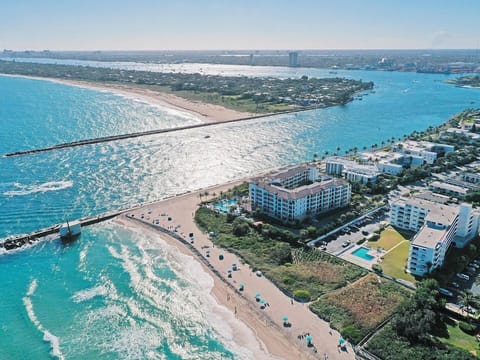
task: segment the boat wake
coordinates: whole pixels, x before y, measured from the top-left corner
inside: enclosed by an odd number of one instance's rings
[[[26,296],[22,300],[30,320],[35,326],[39,331],[43,333],[43,340],[50,343],[51,349],[51,355],[61,360],[65,359],[61,351],[60,347],[59,338],[51,333],[46,329],[42,325],[36,316],[34,311],[32,302],[31,297],[35,292],[37,288],[38,284],[35,278],[30,284]]]
[[[14,190],[9,190],[4,192],[3,195],[8,196],[23,196],[32,194],[37,193],[43,193],[51,191],[57,191],[72,187],[73,185],[73,181],[60,181],[56,182],[48,182],[38,185],[26,185],[18,183],[13,183]]]

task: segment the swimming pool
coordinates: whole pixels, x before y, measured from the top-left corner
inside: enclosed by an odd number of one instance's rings
[[[233,199],[229,200],[223,200],[215,205],[215,209],[216,209],[225,213],[229,212],[230,208],[237,205],[237,200]]]
[[[354,255],[367,261],[372,261],[375,257],[369,254],[368,255],[369,249],[364,247],[361,247],[351,253]]]

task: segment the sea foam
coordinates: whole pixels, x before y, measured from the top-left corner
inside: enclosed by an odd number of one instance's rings
[[[30,320],[35,326],[39,331],[43,333],[43,340],[50,343],[51,349],[51,355],[61,360],[65,359],[61,351],[59,338],[51,333],[46,329],[42,325],[35,314],[31,297],[35,292],[38,286],[37,280],[35,278],[30,284],[26,296],[22,300],[28,316]]]
[[[123,262],[124,269],[131,276],[131,285],[141,297],[155,307],[164,309],[171,318],[169,323],[174,323],[178,327],[183,327],[201,337],[213,334],[229,349],[235,353],[235,358],[241,359],[262,358],[270,358],[267,354],[261,352],[258,341],[252,331],[243,323],[234,317],[231,311],[218,304],[211,293],[214,284],[213,279],[193,256],[185,255],[176,248],[170,245],[156,234],[148,231],[127,229],[134,234],[132,238],[137,246],[136,252],[140,253],[134,255],[123,245],[119,251],[113,247],[109,247],[109,253]],[[159,290],[159,283],[166,281],[158,277],[153,270],[156,256],[162,257],[179,278],[168,283],[172,288],[172,292],[167,294],[163,293]],[[181,344],[175,341],[175,329],[163,326],[163,332],[167,338],[171,351],[185,359],[195,358],[198,349],[192,344]],[[137,317],[159,326],[158,320],[142,309],[135,300],[129,299],[128,303],[129,311]],[[253,351],[235,342],[233,327],[242,333],[250,346],[259,350]],[[222,358],[220,354],[211,354],[212,358]]]

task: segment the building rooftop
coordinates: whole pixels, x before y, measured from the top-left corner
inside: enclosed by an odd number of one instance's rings
[[[415,198],[429,201],[441,204],[446,204],[451,200],[448,196],[435,193],[434,193],[430,191],[425,191],[423,192],[415,195]]]
[[[456,185],[438,181],[435,181],[430,184],[431,188],[432,187],[454,192],[465,195],[467,194],[469,190],[468,188]]]
[[[446,234],[447,230],[446,228],[444,229],[430,227],[425,224],[417,233],[412,241],[412,245],[414,245],[429,248],[435,248],[437,244],[441,241],[444,235]]]
[[[324,181],[320,182],[316,182],[312,184],[308,185],[304,185],[293,189],[288,189],[280,186],[272,185],[268,183],[256,183],[260,186],[272,193],[275,193],[279,197],[285,200],[296,200],[305,197],[309,195],[313,195],[326,189],[333,187],[344,186],[348,185],[348,182],[342,179],[331,179]]]
[[[265,176],[259,178],[267,178],[271,180],[282,180],[290,177],[296,174],[306,171],[310,168],[310,166],[304,165],[294,165],[296,166],[292,166],[280,169],[271,173],[270,173]]]
[[[331,157],[327,159],[327,163],[336,163],[343,164],[345,168],[345,171],[358,174],[372,176],[378,176],[380,173],[375,165],[366,165],[360,164],[355,161],[350,160],[342,157]]]
[[[442,204],[430,201],[424,199],[414,198],[409,198],[405,200],[400,200],[395,203],[403,207],[407,205],[423,208],[429,211],[427,217],[426,215],[426,220],[441,224],[450,225],[458,214],[458,205],[450,205]]]

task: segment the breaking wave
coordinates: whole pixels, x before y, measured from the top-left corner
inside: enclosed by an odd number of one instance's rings
[[[26,296],[22,300],[30,320],[35,326],[39,331],[43,333],[43,340],[50,343],[51,349],[51,355],[61,360],[65,359],[61,351],[60,345],[59,338],[51,333],[46,329],[45,329],[36,316],[34,311],[32,302],[31,297],[35,292],[38,286],[37,280],[35,278],[30,284]]]

